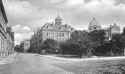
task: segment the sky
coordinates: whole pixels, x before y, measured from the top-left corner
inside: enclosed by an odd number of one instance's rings
[[[22,41],[26,39],[28,39],[33,35],[34,31],[38,31],[36,30],[38,29],[47,22],[52,22],[58,14],[59,15],[63,18],[64,23],[68,24],[77,29],[84,30],[82,29],[87,29],[89,23],[92,19],[94,16],[100,24],[104,27],[111,25],[109,24],[117,23],[122,29],[125,25],[125,0],[3,0],[7,16],[9,23],[8,23],[12,28],[15,33],[15,44],[19,44]]]

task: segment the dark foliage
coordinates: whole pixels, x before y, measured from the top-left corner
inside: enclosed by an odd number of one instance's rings
[[[16,52],[24,52],[23,46],[21,45],[16,45],[14,49]]]

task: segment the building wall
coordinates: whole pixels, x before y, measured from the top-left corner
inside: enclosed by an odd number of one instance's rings
[[[0,0],[0,56],[9,56],[7,55],[11,54],[12,50],[14,47],[13,42],[15,41],[12,41],[12,39],[11,32],[12,34],[11,30],[7,31],[8,25],[7,24],[8,22],[5,11],[4,12],[4,7],[2,3],[2,0]]]
[[[4,55],[2,54],[4,51],[4,36],[3,38],[2,34],[0,34],[0,56]]]
[[[53,31],[55,30],[52,31],[46,30],[41,32],[44,34],[42,36],[43,40],[50,39],[52,39],[58,41],[65,41],[71,38],[70,37],[71,32],[67,31]]]
[[[26,52],[30,47],[30,40],[25,40],[24,42],[23,40],[24,48],[24,52]]]
[[[55,19],[55,21],[51,23],[47,23],[44,25],[43,26],[41,29],[43,30],[41,30],[42,34],[42,37],[43,41],[47,39],[51,39],[61,42],[63,42],[71,38],[70,37],[71,33],[74,31],[74,27],[73,29],[70,25],[64,24],[62,22],[62,18],[59,16],[58,15]]]

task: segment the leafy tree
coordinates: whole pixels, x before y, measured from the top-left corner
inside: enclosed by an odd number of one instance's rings
[[[119,55],[123,54],[124,45],[125,41],[125,37],[124,39],[125,35],[124,37],[122,34],[113,34],[112,36],[112,40],[111,40],[107,42],[105,41],[101,46],[97,47],[94,54],[98,55],[99,56],[103,56],[101,55],[106,56],[104,55],[110,56]]]
[[[14,49],[16,52],[24,52],[23,45],[24,44],[19,44],[21,45],[16,45]]]
[[[56,41],[51,39],[47,39],[47,41],[46,39],[40,47],[39,50],[42,51],[40,50],[45,50],[49,53],[52,53],[59,52],[59,45],[57,41],[56,43]]]
[[[88,51],[88,55],[91,56],[94,51],[95,53],[95,49],[100,46],[103,45],[105,38],[105,31],[103,30],[96,30],[89,33],[89,40],[90,40],[88,44],[89,45],[88,48],[89,48]]]
[[[79,44],[71,42],[65,42],[67,43],[62,43],[60,46],[61,50],[62,48],[62,53],[65,54],[78,55],[79,55],[80,49],[80,48]]]
[[[94,51],[94,49],[98,47],[99,46],[101,46],[101,43],[102,45],[105,39],[105,31],[103,30],[97,30],[95,31],[89,32],[89,33],[85,31],[76,31],[72,33],[71,38],[69,41],[69,42],[73,42],[78,44],[79,46],[80,53],[78,54],[81,56],[84,54],[90,56],[91,56]]]
[[[111,44],[112,42],[111,51],[115,54],[117,54],[122,52],[122,46],[123,48],[122,43],[120,39],[121,39],[121,34],[114,34],[112,37]]]
[[[88,32],[84,31],[76,31],[72,33],[71,38],[68,42],[75,43],[79,45],[79,48],[77,48],[79,51],[79,56],[82,57],[82,55],[86,55],[87,54],[88,44],[90,42],[88,34]]]
[[[121,34],[125,35],[125,26],[123,29],[123,33]]]

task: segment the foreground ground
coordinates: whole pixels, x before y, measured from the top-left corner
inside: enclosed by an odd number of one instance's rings
[[[51,56],[47,56],[43,55],[42,56],[34,54],[19,54],[15,57],[15,61],[12,63],[0,65],[0,74],[125,74],[125,57],[109,58],[99,58],[83,59],[68,59],[55,57]]]

